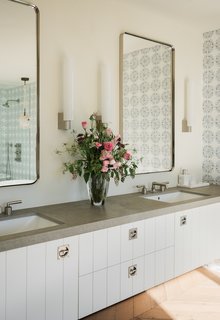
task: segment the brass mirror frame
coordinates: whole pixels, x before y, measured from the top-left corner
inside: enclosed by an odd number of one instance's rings
[[[171,167],[169,170],[153,171],[139,172],[136,174],[148,174],[153,173],[168,172],[173,170],[174,169],[175,161],[175,108],[174,110],[175,104],[175,50],[173,46],[167,43],[155,40],[134,34],[126,32],[120,34],[119,45],[119,130],[123,141],[123,86],[124,88],[123,81],[123,64],[124,46],[123,39],[124,35],[129,35],[135,37],[162,45],[169,47],[171,51],[171,100],[172,98],[171,107],[171,113],[172,111],[171,119],[171,123],[172,127],[171,132],[172,137],[171,146],[172,150],[171,155]]]
[[[39,10],[37,6],[31,3],[21,0],[9,0],[7,1],[12,2],[27,6],[33,9],[35,13],[35,21],[36,29],[35,27],[36,33],[35,31],[36,45],[36,62],[35,60],[36,66],[36,132],[36,157],[35,155],[36,161],[36,180],[32,182],[19,184],[21,183],[15,184],[5,185],[1,185],[1,181],[0,183],[0,187],[8,187],[26,185],[31,185],[35,183],[39,178],[40,176],[39,172],[40,164],[40,152],[39,148],[40,144],[40,127],[39,123],[40,113],[40,101],[39,103],[40,97],[40,14]]]

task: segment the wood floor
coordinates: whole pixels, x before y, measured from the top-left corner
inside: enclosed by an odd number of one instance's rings
[[[220,320],[220,261],[217,261],[216,263],[204,268],[200,268],[186,274],[147,291],[134,297],[85,318],[83,319],[94,320],[166,320],[170,319],[177,320]]]
[[[208,268],[200,268],[179,278],[174,280],[171,282],[164,285],[164,300],[157,306],[133,319],[138,320],[158,319],[157,320],[173,319],[178,320],[220,320],[220,270],[217,265],[213,265]],[[172,286],[169,290],[168,286]],[[156,295],[154,299],[158,299]],[[176,280],[176,286],[174,283]]]

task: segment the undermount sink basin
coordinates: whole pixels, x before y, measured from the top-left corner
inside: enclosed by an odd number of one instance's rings
[[[43,217],[37,214],[31,214],[33,215],[18,217],[13,217],[13,216],[9,218],[4,220],[0,220],[0,236],[3,236],[13,234],[21,233],[23,232],[36,230],[51,227],[56,226],[60,223],[57,223],[53,221]]]
[[[152,195],[148,196],[144,196],[145,199],[159,201],[169,203],[173,203],[185,201],[190,200],[201,199],[207,197],[207,195],[204,195],[193,193],[181,191],[175,191],[175,192],[163,194]]]

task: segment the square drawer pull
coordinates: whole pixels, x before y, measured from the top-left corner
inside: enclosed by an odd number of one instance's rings
[[[135,264],[136,265],[129,266],[128,269],[128,276],[129,278],[135,276],[137,273],[137,265]]]
[[[181,216],[180,219],[180,226],[182,226],[187,224],[187,216],[185,215],[183,216]]]
[[[138,233],[138,232],[137,228],[132,228],[130,229],[129,230],[129,240],[137,239]]]
[[[60,259],[62,259],[69,256],[69,245],[61,245],[63,246],[59,246],[57,249],[57,257],[58,261]]]

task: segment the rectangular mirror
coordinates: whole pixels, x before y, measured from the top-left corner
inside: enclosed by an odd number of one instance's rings
[[[124,143],[128,143],[132,148],[136,149],[138,158],[143,158],[138,167],[137,173],[151,173],[156,172],[171,171],[174,166],[174,49],[171,45],[131,34],[127,33],[120,34],[120,132]]]
[[[39,178],[39,31],[39,11],[37,7],[23,1],[9,0],[1,0],[0,5],[0,37],[1,43],[0,58],[0,187],[33,183]]]

